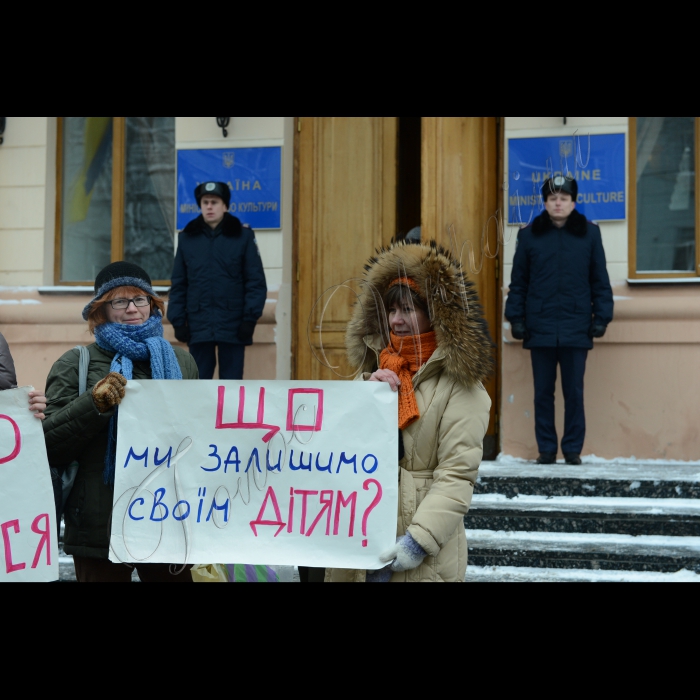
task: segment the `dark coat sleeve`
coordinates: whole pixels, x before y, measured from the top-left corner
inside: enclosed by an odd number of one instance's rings
[[[590,281],[592,294],[593,312],[596,322],[606,327],[612,322],[614,313],[614,298],[607,268],[607,263],[600,229],[595,226],[595,240],[593,250]]]
[[[199,370],[194,358],[190,353],[178,347],[173,347],[174,350],[183,375],[183,380],[199,380]]]
[[[47,380],[46,390],[47,402],[46,419],[43,424],[49,463],[58,466],[68,464],[79,459],[84,449],[97,435],[108,430],[109,422],[115,411],[100,414],[96,408],[90,390],[78,398],[79,368],[79,355],[77,351],[70,351],[54,365]]]
[[[6,390],[15,388],[17,384],[15,366],[10,351],[9,347],[4,337],[0,333],[0,390]]]
[[[518,236],[516,252],[514,260],[510,289],[506,306],[505,316],[511,323],[524,320],[526,316],[526,304],[530,279],[529,259],[526,248],[524,231],[521,231]]]
[[[182,246],[180,243],[176,256],[172,276],[172,287],[169,295],[168,310],[167,316],[174,328],[181,328],[187,325],[187,311],[188,277],[187,266]]]
[[[253,231],[249,230],[249,235],[246,247],[244,270],[245,300],[243,321],[256,323],[263,314],[268,292],[263,264]]]

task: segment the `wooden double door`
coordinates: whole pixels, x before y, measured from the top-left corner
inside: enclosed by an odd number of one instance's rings
[[[467,274],[477,285],[496,347],[500,347],[501,319],[501,258],[498,254],[498,215],[501,198],[500,118],[494,117],[298,117],[297,125],[295,189],[295,276],[293,374],[295,379],[332,380],[351,376],[352,372],[345,359],[344,337],[365,263],[377,248],[407,234],[413,228],[421,225],[423,241],[434,239],[452,249],[463,250]],[[486,387],[495,403],[485,451],[490,458],[498,451],[499,369]]]

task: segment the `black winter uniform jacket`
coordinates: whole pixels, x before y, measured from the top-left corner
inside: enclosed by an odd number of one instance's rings
[[[238,336],[242,322],[256,324],[263,313],[267,297],[267,286],[263,265],[253,231],[242,225],[239,219],[227,213],[220,227],[214,232],[201,216],[191,222],[180,234],[178,250],[174,266],[167,317],[176,329],[188,326],[191,335],[190,344],[213,342],[243,345]]]
[[[505,317],[512,323],[524,320],[529,334],[524,344],[525,349],[561,347],[593,349],[593,342],[589,335],[593,322],[606,327],[613,319],[614,303],[600,228],[575,210],[563,229],[554,226],[547,212],[538,217],[532,225],[520,230]]]

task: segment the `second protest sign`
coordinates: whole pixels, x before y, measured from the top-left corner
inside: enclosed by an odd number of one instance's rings
[[[398,398],[386,384],[353,382],[159,382],[129,382],[126,397],[119,410],[117,469],[110,559],[115,562],[186,564],[258,564],[371,569],[381,569],[380,554],[395,544],[398,501]]]

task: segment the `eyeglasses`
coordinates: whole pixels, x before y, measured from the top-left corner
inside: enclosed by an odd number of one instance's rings
[[[142,308],[150,305],[151,301],[151,296],[141,296],[133,299],[117,299],[110,302],[111,307],[115,310],[127,310],[132,302],[136,308]]]

